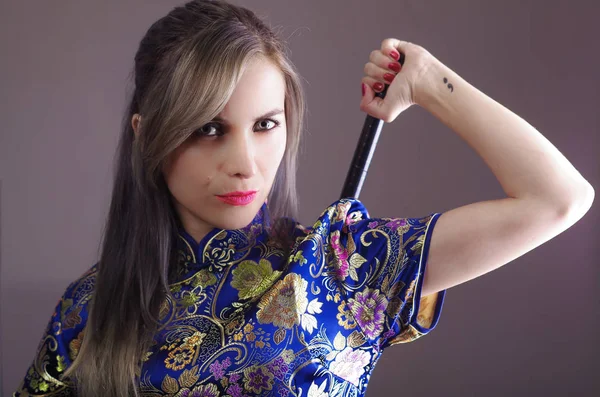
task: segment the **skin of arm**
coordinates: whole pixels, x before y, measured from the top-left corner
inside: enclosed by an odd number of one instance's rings
[[[552,143],[526,121],[470,84],[441,62],[433,62],[423,75],[431,88],[424,92],[423,98],[416,98],[417,103],[426,109],[455,133],[477,152],[497,178],[507,196],[513,198],[537,200],[540,205],[545,205],[557,210],[560,217],[577,220],[590,208],[594,197],[594,189]]]
[[[476,202],[446,211],[438,219],[432,232],[421,297],[427,296],[473,279],[500,267],[532,250],[566,230],[584,216],[591,206],[595,195],[593,188],[555,146],[526,121],[470,84],[422,47],[408,42],[391,38],[383,41],[380,49],[372,52],[363,77],[363,97],[359,108],[369,114],[390,123],[404,110],[414,104],[422,106],[465,141],[484,161],[498,180],[507,196],[506,198]],[[376,97],[372,86],[382,88],[386,73],[395,75],[384,99]],[[393,61],[398,61],[400,52],[406,56],[399,73],[392,69],[400,69]]]
[[[422,77],[430,80],[431,89],[417,102],[453,131],[478,153],[494,174],[508,197],[501,199],[478,202],[447,211],[440,218],[432,234],[428,263],[424,278],[422,296],[426,296],[485,274],[525,254],[563,232],[579,220],[591,207],[594,197],[594,189],[555,146],[526,121],[473,86],[443,64],[435,62]]]

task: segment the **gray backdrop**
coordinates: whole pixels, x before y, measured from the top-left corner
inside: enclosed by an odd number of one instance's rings
[[[0,4],[0,92],[1,274],[1,360],[2,390],[9,397],[23,377],[55,305],[68,284],[94,263],[111,188],[111,169],[134,53],[147,27],[182,1],[4,1]],[[472,84],[530,122],[555,145],[599,191],[599,132],[600,89],[598,1],[437,0],[297,1],[256,0],[235,2],[250,7],[288,37],[293,59],[305,80],[309,114],[299,173],[301,221],[310,225],[325,207],[338,198],[365,116],[359,109],[361,76],[369,55],[388,36],[419,43]],[[412,343],[391,348],[382,356],[369,385],[367,396],[408,395],[431,396],[599,396],[600,323],[598,221],[600,213],[597,203],[580,222],[540,247],[497,270],[448,290],[440,323],[432,333]],[[492,173],[470,147],[424,109],[414,106],[385,127],[360,198],[373,216],[417,217],[482,200],[506,197]]]

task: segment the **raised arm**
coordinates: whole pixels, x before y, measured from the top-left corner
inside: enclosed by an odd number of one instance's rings
[[[370,61],[365,67],[366,75],[363,79],[365,93],[361,102],[362,110],[387,122],[392,122],[398,114],[413,104],[422,106],[455,132],[479,154],[497,178],[506,194],[506,198],[473,203],[445,212],[439,219],[433,232],[422,296],[431,294],[475,278],[499,267],[521,256],[566,230],[581,218],[590,208],[594,198],[594,189],[562,154],[546,138],[527,122],[470,84],[420,46],[394,39],[385,39],[380,50],[372,52]],[[395,75],[384,100],[375,96],[372,87],[383,87],[385,73]],[[396,62],[394,51],[405,54],[405,62],[397,74],[388,64]]]

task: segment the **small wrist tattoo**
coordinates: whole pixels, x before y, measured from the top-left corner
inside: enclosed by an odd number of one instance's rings
[[[448,83],[448,79],[445,77],[444,76],[443,81],[446,85],[447,83],[447,87],[451,90],[452,93],[453,91],[453,85],[450,83]]]

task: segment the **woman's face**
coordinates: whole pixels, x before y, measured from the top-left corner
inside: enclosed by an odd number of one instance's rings
[[[284,110],[285,81],[279,69],[267,60],[261,58],[256,60],[246,69],[225,108],[213,121],[195,132],[187,141],[171,154],[165,170],[165,178],[185,230],[198,241],[214,227],[225,229],[237,229],[247,226],[253,219],[267,198],[286,147],[286,122]],[[234,205],[223,202],[216,196],[236,191],[246,191],[257,190],[253,201],[245,205]]]

